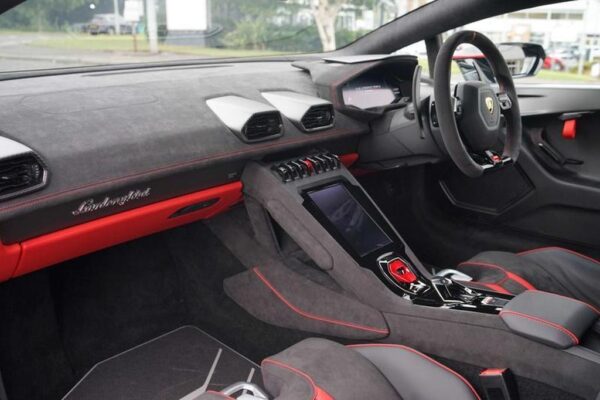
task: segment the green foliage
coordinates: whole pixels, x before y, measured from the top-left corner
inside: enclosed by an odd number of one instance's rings
[[[60,29],[69,23],[69,14],[73,11],[86,5],[86,0],[28,0],[2,15],[0,19],[0,28],[5,29],[22,29],[39,30],[56,30]]]
[[[267,48],[267,44],[269,41],[269,27],[266,21],[262,18],[256,19],[245,19],[236,24],[236,26],[234,30],[226,34],[222,42],[228,47],[239,49],[248,49],[263,50]]]
[[[336,29],[336,44],[337,48],[343,47],[353,42],[370,31],[367,30],[362,30],[352,31],[344,29]]]

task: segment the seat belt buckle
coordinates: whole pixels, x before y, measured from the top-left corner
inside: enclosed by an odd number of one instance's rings
[[[501,369],[495,368],[484,369],[479,375],[482,386],[487,400],[518,400],[518,392],[515,379],[510,370],[506,368]]]

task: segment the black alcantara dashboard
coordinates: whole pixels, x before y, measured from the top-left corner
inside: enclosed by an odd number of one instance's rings
[[[323,148],[341,154],[357,151],[359,136],[369,132],[368,121],[383,112],[363,110],[343,103],[341,89],[344,83],[373,68],[381,68],[382,60],[357,63],[319,61],[303,63],[300,68],[287,62],[225,63],[194,66],[61,75],[0,82],[0,135],[30,147],[47,169],[47,185],[39,190],[0,202],[0,227],[3,244],[14,243],[103,216],[217,185],[237,181],[246,161],[302,152],[312,148]],[[280,135],[253,142],[242,140],[222,120],[239,115],[239,108],[224,109],[219,117],[206,103],[212,99],[228,96],[249,100],[255,104],[273,108],[263,94],[276,91],[292,92],[323,99],[336,108],[333,124],[307,133],[282,114]],[[401,78],[397,78],[406,93],[416,60],[410,56],[393,59]],[[130,196],[131,200],[99,207],[92,213],[78,212],[86,201],[91,204],[107,197],[112,200]],[[377,88],[391,96],[395,96],[391,88]]]

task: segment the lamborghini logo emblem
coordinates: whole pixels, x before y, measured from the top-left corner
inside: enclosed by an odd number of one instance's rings
[[[486,97],[485,99],[485,103],[487,108],[491,115],[494,111],[494,105],[493,98],[491,97]]]

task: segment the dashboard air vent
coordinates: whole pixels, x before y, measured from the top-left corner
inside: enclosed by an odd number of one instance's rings
[[[301,130],[308,133],[326,129],[333,127],[335,115],[333,105],[328,101],[317,97],[289,91],[271,91],[261,93],[269,102],[296,125]]]
[[[0,163],[0,196],[6,196],[18,192],[29,189],[42,183],[44,172],[43,168],[39,162],[33,156],[17,157],[12,160],[6,160]]]
[[[275,135],[279,135],[282,131],[283,126],[281,116],[279,112],[275,111],[276,112],[267,112],[253,115],[246,124],[242,132],[248,141],[253,141],[268,137]]]
[[[4,200],[14,197],[42,188],[46,183],[47,172],[41,161],[33,151],[27,147],[19,143],[0,136],[0,200]]]
[[[320,105],[311,107],[304,115],[301,120],[302,125],[306,131],[311,131],[319,129],[323,129],[332,126],[334,121],[334,113],[332,105],[328,104],[324,105]]]
[[[208,106],[230,130],[240,138],[244,142],[250,143],[274,139],[283,135],[283,124],[280,112],[271,106],[260,102],[233,95],[219,97],[206,100]]]

